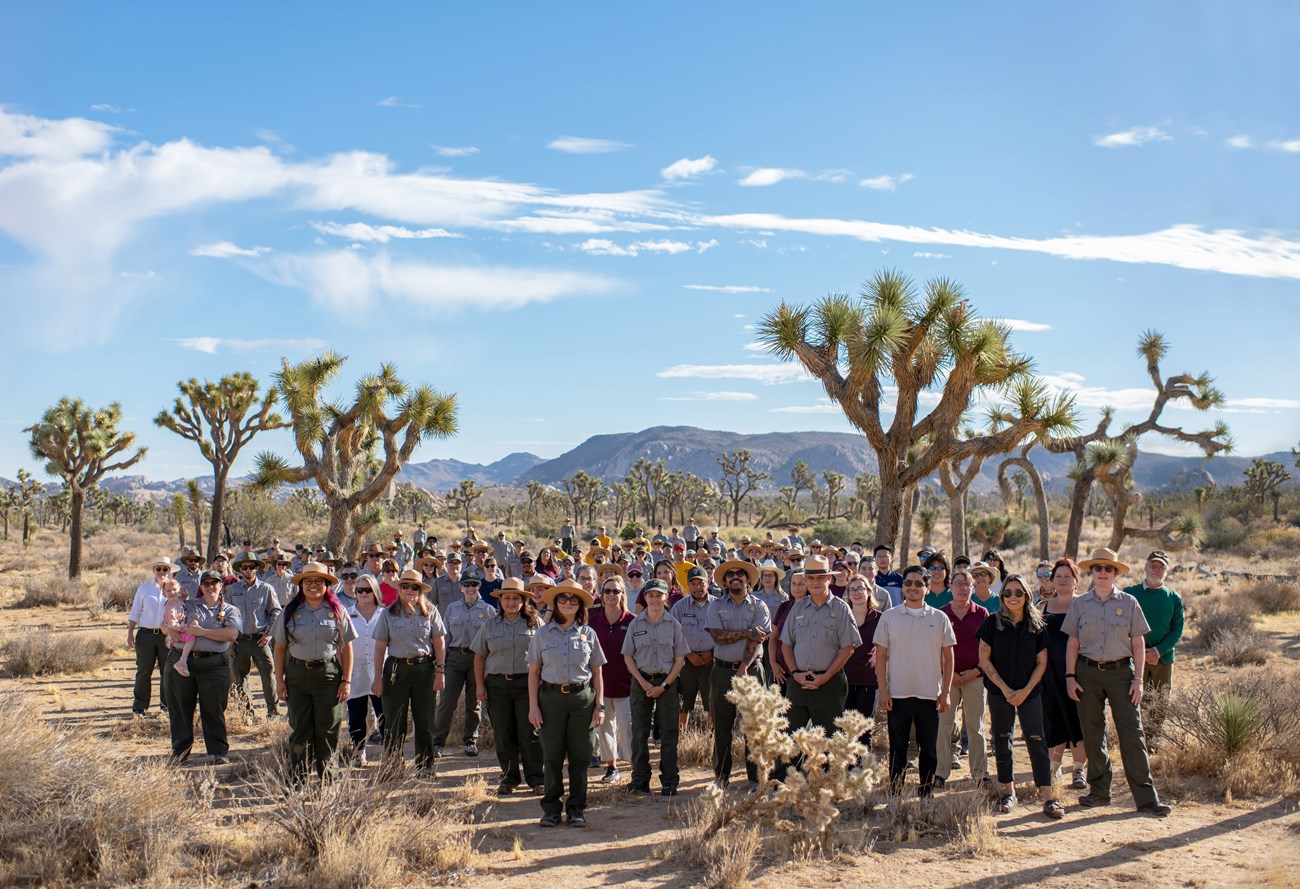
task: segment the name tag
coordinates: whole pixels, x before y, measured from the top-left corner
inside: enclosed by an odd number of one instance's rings
[[[638,636],[645,635],[649,632],[646,630],[642,630],[640,631],[636,631],[634,632],[634,636]]]
[[[581,645],[579,640],[574,640],[572,643],[572,647],[575,651],[580,649]]]

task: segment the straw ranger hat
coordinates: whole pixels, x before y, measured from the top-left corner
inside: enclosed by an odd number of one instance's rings
[[[294,575],[291,579],[291,583],[298,585],[302,583],[305,579],[314,578],[319,578],[323,579],[330,585],[336,585],[339,581],[337,577],[333,575],[323,563],[314,561],[308,563],[299,574]]]
[[[584,588],[574,580],[566,578],[545,591],[543,595],[543,600],[546,606],[554,612],[555,606],[555,598],[562,593],[578,596],[584,603],[586,608],[590,609],[594,602],[592,595]]]
[[[400,574],[398,580],[399,585],[405,583],[409,583],[418,585],[421,593],[428,593],[433,587],[423,581],[423,577],[418,570],[411,569],[407,569]]]
[[[523,598],[527,598],[524,582],[521,578],[511,577],[504,580],[501,586],[495,594],[498,600],[507,593],[515,593]]]
[[[1092,551],[1088,559],[1084,560],[1079,563],[1080,572],[1088,573],[1094,565],[1109,565],[1115,568],[1119,574],[1127,574],[1131,567],[1117,560],[1117,553],[1109,548],[1097,548]]]
[[[769,558],[759,563],[758,567],[761,572],[775,572],[778,583],[785,577],[785,571],[777,565],[775,561]]]
[[[602,583],[609,573],[615,574],[626,580],[627,576],[626,570],[623,566],[616,562],[606,562],[596,566],[598,578]]]
[[[725,589],[725,576],[728,571],[735,569],[743,570],[746,574],[752,587],[757,586],[760,579],[759,568],[752,563],[742,560],[735,559],[722,562],[714,571],[714,581]]]
[[[554,586],[555,582],[548,576],[543,574],[534,574],[526,580],[524,590],[530,592],[536,589],[548,589]]]
[[[753,544],[749,544],[744,547],[743,554],[746,558],[757,559],[761,558],[767,553],[761,545]]]
[[[165,556],[155,560],[151,565],[151,569],[161,567],[166,567],[170,572],[175,570],[177,566],[171,561],[170,557]]]
[[[415,564],[416,569],[422,571],[427,567],[432,566],[435,573],[440,572],[443,567],[443,561],[433,556],[427,556],[418,560]]]
[[[805,559],[803,569],[804,576],[823,576],[832,574],[830,560],[822,556],[814,555]]]

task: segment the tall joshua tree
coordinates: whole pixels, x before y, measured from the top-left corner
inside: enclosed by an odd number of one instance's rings
[[[1072,399],[1063,395],[1051,396],[1043,382],[1032,375],[1031,361],[1011,350],[1007,325],[979,319],[956,282],[931,280],[921,293],[902,273],[880,272],[864,286],[860,299],[833,293],[808,306],[793,307],[783,303],[764,317],[758,328],[759,338],[776,357],[796,360],[816,379],[876,452],[881,487],[877,520],[877,541],[892,542],[898,536],[905,495],[947,461],[1008,453],[1030,435],[1073,430],[1076,420]],[[975,396],[993,397],[1005,403],[1000,430],[961,439],[957,427]],[[905,459],[908,449],[925,442],[910,465]],[[921,414],[922,403],[934,403],[928,414]],[[892,420],[886,428],[881,417],[892,413]]]
[[[136,439],[135,433],[117,430],[121,417],[121,405],[115,402],[104,408],[93,410],[85,406],[81,400],[65,396],[44,412],[41,421],[23,431],[30,433],[29,447],[34,458],[45,462],[45,470],[49,475],[61,478],[70,495],[70,546],[68,576],[76,579],[81,573],[82,519],[87,493],[97,488],[99,481],[106,473],[128,468],[145,457],[146,449],[141,447],[131,456],[111,462],[131,449]]]
[[[258,455],[254,484],[263,488],[315,479],[329,508],[330,522],[326,545],[330,550],[356,557],[363,535],[383,517],[377,500],[423,440],[448,438],[456,433],[456,395],[442,395],[426,384],[414,388],[398,377],[394,365],[383,363],[378,372],[359,379],[350,403],[326,397],[323,390],[337,377],[346,358],[329,351],[322,356],[293,365],[284,359],[274,385],[290,416],[295,445],[303,462],[295,467],[277,454],[265,452]]]
[[[278,395],[274,386],[259,397],[259,382],[249,373],[239,372],[223,377],[215,383],[192,378],[177,384],[181,393],[170,410],[160,412],[154,419],[154,423],[198,444],[204,457],[213,466],[214,486],[211,502],[211,518],[207,543],[207,560],[212,560],[219,545],[228,475],[240,451],[260,431],[282,428],[290,424],[272,410]]]

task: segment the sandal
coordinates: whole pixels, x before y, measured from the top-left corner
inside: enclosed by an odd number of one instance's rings
[[[1052,819],[1061,819],[1065,813],[1064,809],[1058,801],[1051,800],[1044,803],[1043,808],[1043,814]]]
[[[999,814],[1009,814],[1015,807],[1017,803],[1017,798],[1013,795],[1008,795],[1000,798],[997,809]]]

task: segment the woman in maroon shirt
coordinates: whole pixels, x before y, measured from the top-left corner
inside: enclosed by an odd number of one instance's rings
[[[631,676],[621,653],[627,629],[636,616],[626,609],[626,589],[623,577],[611,573],[600,585],[600,605],[589,614],[589,625],[596,633],[608,663],[602,669],[604,688],[604,721],[597,731],[599,761],[607,766],[602,781],[606,783],[618,782],[617,761],[631,762],[631,715],[630,700]]]
[[[874,636],[881,613],[877,608],[867,580],[862,575],[853,575],[846,588],[846,597],[863,642],[854,651],[845,665],[844,669],[849,685],[845,709],[855,709],[874,722],[878,687],[874,664]],[[869,728],[860,740],[870,749],[872,732]]]

